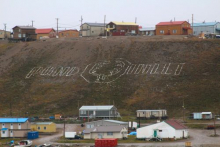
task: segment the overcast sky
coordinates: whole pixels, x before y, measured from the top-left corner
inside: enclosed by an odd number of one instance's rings
[[[4,29],[4,23],[7,23],[7,31],[12,31],[12,28],[17,25],[31,25],[33,19],[34,23],[34,27],[39,28],[56,28],[56,19],[54,18],[59,18],[59,23],[60,29],[72,29],[74,28],[79,29],[81,16],[81,14],[83,18],[83,22],[95,22],[104,23],[104,15],[106,15],[106,22],[114,21],[135,22],[135,17],[137,17],[137,24],[138,24],[144,27],[151,27],[162,21],[169,21],[175,19],[177,21],[189,20],[191,24],[192,18],[192,14],[194,14],[194,22],[202,22],[204,21],[209,22],[216,21],[220,21],[220,0],[0,0],[0,29]]]

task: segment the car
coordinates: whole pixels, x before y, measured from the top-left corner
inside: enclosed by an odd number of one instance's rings
[[[216,38],[220,38],[220,35],[216,35]]]
[[[83,139],[81,136],[75,135],[75,138],[73,139]]]
[[[219,117],[217,118],[216,119],[216,120],[220,121],[220,117]]]

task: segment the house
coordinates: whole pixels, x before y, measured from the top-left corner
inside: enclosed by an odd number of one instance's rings
[[[35,31],[37,29],[31,26],[15,26],[13,29],[13,38],[16,39],[28,38],[34,40],[36,40],[37,35]]]
[[[167,110],[161,109],[159,110],[139,110],[135,111],[137,112],[137,118],[144,119],[158,119],[156,118],[166,119],[168,117],[167,114]]]
[[[43,133],[48,132],[46,133],[56,132],[56,124],[52,122],[34,122],[32,123],[31,124],[31,129],[32,131],[45,132]]]
[[[30,124],[28,120],[28,118],[0,118],[0,127],[1,131],[0,136],[1,138],[14,137],[27,137],[27,133],[31,130],[30,128]]]
[[[56,31],[52,28],[48,28],[46,29],[36,29],[35,31],[37,35],[37,40],[41,39],[45,37],[52,38],[56,37]]]
[[[212,112],[194,112],[193,114],[192,112],[192,118],[194,119],[198,119],[196,120],[201,119],[212,119],[213,117],[212,116]]]
[[[205,22],[201,23],[193,23],[192,27],[193,29],[193,35],[200,35],[201,33],[208,34],[215,34],[219,35],[220,33],[220,22]]]
[[[80,27],[80,36],[85,37],[97,36],[104,35],[105,25],[104,23],[87,23],[89,22],[82,24]]]
[[[125,126],[123,127],[128,128],[128,122],[126,122],[115,120],[97,120],[99,121],[86,122],[85,124],[86,128],[92,128],[100,126]]]
[[[140,128],[137,129],[137,139],[151,139],[155,138],[160,139],[164,139],[171,138],[176,139],[187,138],[189,134],[188,135],[188,131],[186,127],[180,123],[174,120],[167,120],[162,122],[161,122],[144,127]]]
[[[103,138],[116,138],[120,139],[127,138],[127,133],[128,135],[127,129],[123,126],[98,126],[93,128],[87,129],[85,129],[84,134],[84,139],[88,139]]]
[[[111,22],[107,24],[106,27],[108,29],[110,29],[109,34],[111,36],[124,36],[128,34],[131,35],[133,34],[134,35],[138,34],[139,30],[139,26],[135,23],[131,22]]]
[[[0,30],[0,39],[11,38],[11,32],[3,30]]]
[[[155,30],[156,32],[155,27],[147,27],[145,28],[140,28],[139,31],[139,35],[146,36],[152,36],[156,34]]]
[[[72,30],[74,29],[70,30],[72,29],[68,30],[60,30],[58,34],[59,38],[64,38],[62,37],[68,38],[79,37],[79,31],[77,30]]]
[[[156,35],[187,35],[192,34],[192,29],[190,25],[187,21],[171,21],[169,22],[161,22],[156,25]]]
[[[58,120],[62,118],[62,115],[60,114],[55,114],[55,119]]]
[[[111,118],[120,117],[120,115],[117,111],[117,108],[113,105],[101,105],[97,106],[82,106],[79,110],[79,117],[83,119],[84,118]]]

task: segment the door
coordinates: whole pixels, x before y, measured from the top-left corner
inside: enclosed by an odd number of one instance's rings
[[[19,122],[18,127],[18,129],[21,129],[21,124]]]
[[[13,131],[11,129],[10,133],[10,137],[13,137]]]
[[[13,124],[11,122],[10,127],[10,129],[13,129]]]
[[[154,137],[157,137],[157,130],[154,130]]]

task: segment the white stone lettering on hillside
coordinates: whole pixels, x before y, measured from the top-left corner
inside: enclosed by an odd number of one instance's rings
[[[118,79],[123,76],[140,75],[157,75],[174,76],[178,76],[182,73],[185,63],[161,63],[139,64],[133,64],[126,60],[121,58],[120,58],[113,61],[102,61],[88,64],[82,71],[78,67],[74,66],[62,67],[64,66],[55,67],[51,66],[43,67],[36,67],[32,68],[25,78],[28,79],[35,76],[52,77],[69,77],[74,76],[79,74],[86,82],[91,83],[110,83],[117,80]]]

